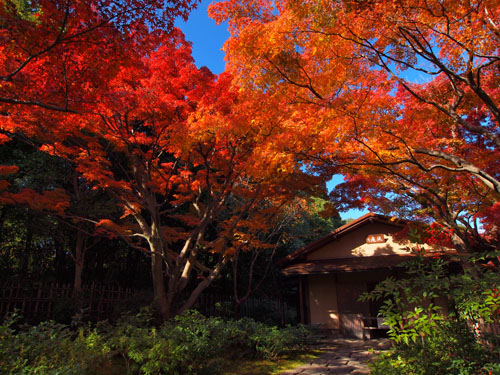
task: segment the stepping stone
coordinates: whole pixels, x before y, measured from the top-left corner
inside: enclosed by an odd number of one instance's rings
[[[354,370],[348,374],[355,375],[366,375],[370,374],[370,369],[366,368],[367,369],[358,369]]]
[[[333,368],[332,367],[328,373],[328,374],[335,375],[350,374],[354,369],[355,371],[355,367],[351,366],[340,366],[342,367]]]
[[[333,359],[327,363],[329,367],[343,366],[347,365],[349,362],[349,358],[341,358],[337,359]]]
[[[317,348],[321,350],[325,350],[318,358],[305,365],[300,366],[294,369],[285,371],[279,375],[366,375],[370,373],[370,368],[365,364],[378,352],[391,346],[389,340],[373,340],[368,342],[354,339],[335,339],[325,340]],[[367,349],[376,347],[376,352],[372,352]]]

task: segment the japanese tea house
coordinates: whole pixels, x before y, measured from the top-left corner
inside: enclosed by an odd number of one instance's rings
[[[402,244],[395,242],[393,235],[405,228],[406,222],[389,218],[378,214],[369,213],[345,225],[291,254],[280,262],[285,275],[296,278],[299,284],[299,293],[300,317],[302,323],[316,325],[326,329],[339,331],[348,336],[363,338],[372,337],[380,331],[387,329],[381,318],[376,318],[381,302],[361,302],[357,299],[362,293],[372,290],[376,284],[390,275],[401,276],[402,272],[401,263],[413,256],[408,247],[409,243]],[[440,251],[432,248],[433,254]]]

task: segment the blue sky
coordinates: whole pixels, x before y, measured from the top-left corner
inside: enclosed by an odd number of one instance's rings
[[[176,22],[176,26],[180,28],[184,33],[187,40],[192,42],[193,48],[193,56],[198,67],[206,66],[214,73],[218,74],[224,71],[224,55],[222,48],[225,41],[229,36],[227,29],[227,25],[217,25],[213,20],[208,17],[207,8],[212,1],[203,0],[198,6],[198,8],[191,12],[187,22],[180,20]]]
[[[226,24],[218,25],[208,17],[207,9],[212,0],[203,0],[196,10],[191,13],[187,21],[180,20],[176,22],[176,26],[180,28],[184,33],[188,41],[192,42],[193,56],[198,67],[206,66],[214,73],[218,74],[224,71],[225,62],[224,61],[224,54],[222,48],[225,41],[229,36]],[[342,219],[357,218],[368,212],[365,210],[351,210],[341,214]],[[344,181],[342,176],[336,176],[326,185],[330,191],[338,184]]]

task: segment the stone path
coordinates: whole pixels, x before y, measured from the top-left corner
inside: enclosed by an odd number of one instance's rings
[[[324,352],[318,358],[313,360],[309,363],[281,373],[280,375],[311,375],[358,374],[369,374],[370,372],[367,363],[374,354],[369,351],[372,347],[376,352],[390,348],[390,343],[388,339],[361,341],[363,340],[340,338],[324,339],[318,343],[318,348]]]

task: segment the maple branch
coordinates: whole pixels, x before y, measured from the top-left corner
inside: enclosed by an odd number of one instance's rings
[[[148,236],[144,234],[135,233],[128,235],[114,231],[112,232],[126,242],[128,246],[130,246],[135,249],[140,251],[145,254],[149,256],[153,255],[157,255],[162,257],[162,259],[166,259],[164,255],[146,248],[138,245],[136,242],[130,241],[130,237],[139,237],[143,238],[147,240]],[[85,221],[91,223],[95,225],[99,225],[99,222],[95,220],[75,215],[66,215],[66,217],[75,218],[81,221]],[[91,236],[95,236],[95,234],[88,234]],[[143,224],[147,223],[142,219]],[[69,223],[66,224],[70,225]]]
[[[211,215],[207,212],[210,210],[206,210],[206,213],[201,222],[190,234],[185,242],[183,247],[179,253],[176,258],[176,264],[179,269],[184,263],[184,269],[180,277],[182,279],[187,283],[189,276],[192,262],[190,261],[196,259],[196,253],[194,249],[199,243],[203,237],[205,232],[206,228],[211,221]],[[186,262],[183,261],[187,258]]]
[[[459,168],[454,168],[443,165],[434,165],[425,169],[426,171],[430,171],[434,169],[439,168],[455,172],[468,172],[478,177],[488,188],[493,190],[498,193],[500,193],[500,181],[483,170],[470,163],[463,159],[457,156],[448,154],[440,151],[436,151],[427,149],[420,148],[415,150],[416,153],[423,154],[440,158],[444,160],[449,161],[455,164]]]
[[[311,79],[306,75],[309,79],[309,83],[308,85],[299,83],[291,79],[286,73],[282,71],[282,69],[270,59],[268,57],[264,57],[267,62],[271,64],[274,68],[286,81],[295,86],[307,89],[316,97],[321,100],[324,98],[316,91],[312,85]],[[301,66],[297,62],[297,64],[301,70],[303,70]]]
[[[222,270],[229,258],[221,256],[221,259],[218,261],[216,266],[212,269],[207,277],[201,282],[197,286],[186,301],[178,311],[179,315],[187,309],[191,308],[200,295],[215,279],[219,277]]]
[[[276,250],[281,239],[282,235],[280,235],[274,247],[268,262],[267,263],[262,277],[257,283],[254,288],[252,288],[254,268],[257,260],[261,252],[254,250],[254,254],[253,252],[249,272],[249,278],[245,295],[240,298],[238,297],[237,282],[237,263],[238,255],[241,249],[238,249],[235,255],[235,259],[233,262],[233,286],[235,301],[238,304],[240,304],[249,298],[250,294],[255,291],[258,290],[265,280],[268,274],[270,266],[274,257]]]
[[[418,38],[405,29],[400,27],[401,34],[410,44],[412,48],[416,53],[437,66],[441,71],[445,73],[458,95],[458,98],[453,106],[446,108],[434,101],[424,99],[421,95],[417,95],[414,90],[410,89],[408,84],[400,79],[399,81],[405,88],[409,92],[418,99],[432,105],[455,120],[455,121],[469,130],[483,135],[500,146],[500,138],[483,127],[470,124],[455,112],[464,94],[462,90],[458,89],[455,83],[455,79],[459,80],[467,84],[473,91],[486,105],[493,115],[498,123],[500,123],[500,110],[488,94],[484,91],[480,85],[479,76],[475,80],[472,69],[463,74],[459,74],[448,68],[433,52],[428,40],[422,37],[424,41],[427,45],[428,49],[425,48]],[[385,69],[395,76],[388,66],[382,61]],[[494,60],[499,61],[498,56]],[[469,57],[472,58],[472,53]],[[371,47],[375,50],[377,48]],[[417,45],[416,47],[413,42]]]
[[[494,21],[490,15],[490,12],[487,7],[484,8],[485,12],[487,21],[491,28],[498,38],[500,38],[500,29],[499,27]]]
[[[190,246],[186,242],[184,248],[178,256],[176,260],[178,271],[174,277],[179,279],[177,285],[176,293],[182,291],[187,285],[190,278],[191,272],[193,267],[195,267],[202,272],[210,272],[209,268],[201,264],[197,259],[198,253],[196,249],[200,243],[204,236],[206,228],[207,228],[209,221],[204,222],[206,223],[202,223],[201,228],[198,226],[195,232],[196,234],[195,242]],[[186,262],[185,263],[181,274],[179,274],[180,269],[182,265],[182,260],[186,258],[187,253],[188,254]],[[195,233],[192,233],[188,241],[191,241]],[[191,248],[189,254],[186,252]]]
[[[441,72],[428,70],[411,64],[405,61],[394,56],[388,54],[376,48],[370,40],[362,38],[353,31],[346,25],[344,25],[349,32],[353,36],[351,37],[347,36],[343,34],[334,32],[324,32],[319,30],[313,29],[309,29],[310,32],[315,33],[321,34],[329,36],[335,36],[339,37],[344,40],[352,42],[364,48],[373,52],[378,56],[378,60],[383,61],[382,57],[393,62],[419,72],[431,75],[437,75]],[[376,61],[365,55],[360,55],[360,56],[377,65],[382,66]],[[395,43],[399,44],[396,40]]]
[[[230,183],[233,175],[232,162],[235,156],[234,151],[228,162],[229,164],[229,172],[226,178],[221,192],[213,199],[208,203],[206,207],[200,223],[191,233],[185,243],[176,260],[177,268],[178,269],[187,257],[188,259],[184,265],[184,271],[178,276],[182,279],[178,286],[182,289],[187,283],[191,269],[191,265],[190,258],[195,258],[196,253],[194,249],[201,240],[208,225],[213,219],[217,211],[222,207],[229,192]],[[198,143],[199,153],[203,156],[206,169],[206,181],[210,191],[210,181],[208,176],[211,169],[209,162],[210,158],[214,156],[215,151],[214,147],[211,148],[212,152],[208,151],[204,153],[201,143]]]
[[[485,137],[493,142],[498,146],[500,146],[500,136],[495,135],[494,133],[483,127],[473,125],[455,112],[463,96],[463,91],[458,89],[454,84],[454,81],[452,77],[457,77],[462,80],[464,80],[461,76],[457,75],[442,64],[441,65],[442,69],[448,77],[458,95],[457,99],[454,104],[455,105],[445,107],[433,100],[428,99],[419,94],[414,90],[410,86],[407,82],[399,78],[386,63],[379,55],[379,63],[378,65],[385,69],[390,75],[397,79],[400,84],[413,96],[422,102],[433,106],[443,113],[450,117],[457,123],[461,125],[466,129],[474,133],[485,136]],[[477,91],[486,98],[488,96],[482,89]],[[373,46],[375,53],[380,54],[380,52]],[[496,107],[493,102],[491,102],[492,108],[495,109]],[[496,119],[498,123],[500,119]]]
[[[460,47],[462,49],[475,56],[480,58],[498,60],[498,55],[490,55],[474,52],[468,47],[463,43],[456,38],[451,35],[449,28],[450,21],[447,15],[447,30],[448,31],[444,32],[428,24],[424,24],[425,27],[437,34],[443,36]],[[461,18],[466,18],[468,15],[463,15],[465,16]],[[417,28],[416,26],[416,30],[420,30]],[[469,14],[473,11],[471,10]],[[470,41],[472,40],[467,40]]]
[[[147,240],[151,237],[150,236],[145,234],[139,233],[135,233],[128,236],[129,237],[137,237]]]
[[[483,90],[479,84],[479,79],[474,80],[470,70],[468,77],[454,72],[450,69],[435,55],[428,40],[424,38],[422,34],[422,38],[427,45],[429,49],[426,48],[411,31],[399,26],[401,36],[408,42],[414,51],[428,61],[436,65],[440,69],[435,72],[424,69],[397,58],[382,51],[373,45],[371,41],[362,38],[346,26],[346,27],[353,36],[352,38],[339,33],[325,33],[325,34],[337,36],[341,38],[355,43],[371,51],[377,55],[377,61],[365,56],[368,60],[381,67],[397,80],[411,95],[425,103],[433,106],[445,114],[449,116],[456,122],[468,130],[486,137],[500,147],[500,136],[481,126],[476,126],[471,124],[462,117],[458,115],[455,111],[462,99],[463,95],[463,91],[458,88],[455,83],[455,79],[467,84],[486,105],[493,115],[498,123],[500,123],[500,111],[498,107],[487,93]],[[457,92],[458,96],[453,106],[444,107],[435,101],[425,98],[410,87],[407,82],[398,77],[384,60],[384,59],[430,75],[436,75],[442,72],[446,74],[450,82]],[[479,75],[480,69],[492,64],[496,61],[500,60],[497,56],[490,56],[494,61],[487,62],[476,70]],[[416,31],[420,34],[420,29]]]
[[[441,169],[453,172],[467,172],[478,177],[488,188],[500,194],[500,181],[482,169],[479,168],[473,164],[457,156],[438,151],[421,148],[415,149],[410,148],[409,146],[403,138],[389,131],[385,131],[383,132],[399,140],[404,146],[411,159],[404,158],[389,162],[382,159],[377,152],[364,142],[360,140],[356,137],[355,139],[374,154],[378,159],[380,163],[366,162],[361,162],[357,164],[360,165],[383,166],[381,165],[392,166],[408,163],[415,165],[425,172],[430,172],[435,169]],[[457,166],[456,168],[440,164],[437,164],[427,167],[417,160],[413,153],[413,152],[439,158],[451,162]]]
[[[53,104],[45,103],[37,101],[29,100],[22,100],[14,99],[10,98],[0,97],[0,102],[11,104],[20,105],[31,105],[46,109],[55,111],[59,112],[77,114],[82,114],[82,112],[67,108],[68,107],[63,107]]]
[[[130,241],[127,237],[120,234],[118,234],[119,237],[127,243],[127,245],[134,249],[138,250],[148,256],[157,255],[165,259],[164,255],[160,253],[153,251],[142,246],[140,246],[136,243],[132,241]]]
[[[439,201],[441,201],[441,197],[434,191],[422,185],[420,182],[413,180],[408,176],[403,174],[390,167],[397,165],[403,164],[409,161],[407,160],[399,160],[392,162],[385,162],[378,152],[356,136],[355,135],[355,140],[362,145],[374,155],[379,162],[380,163],[365,161],[357,163],[348,163],[344,166],[352,166],[356,165],[363,166],[367,165],[376,166],[380,168],[387,173],[391,175],[395,176],[401,180],[406,182],[412,186],[416,186],[423,190],[426,190],[432,193],[433,196]]]
[[[401,84],[409,93],[422,102],[433,106],[443,113],[450,117],[457,123],[462,126],[466,129],[474,133],[481,135],[495,143],[500,148],[500,136],[495,135],[494,133],[483,127],[474,125],[469,122],[461,116],[457,114],[453,108],[449,107],[447,108],[434,101],[425,98],[419,94],[409,86],[406,82],[400,81]]]
[[[83,36],[109,24],[114,20],[128,13],[133,14],[138,11],[143,9],[145,7],[137,7],[131,8],[125,7],[125,10],[116,13],[109,17],[104,19],[93,26],[87,28],[78,32],[63,37],[70,14],[70,6],[71,0],[66,1],[66,7],[61,26],[59,29],[58,34],[54,40],[50,45],[38,52],[29,56],[28,58],[10,73],[4,76],[0,76],[0,80],[7,81],[11,81],[13,77],[26,67],[30,62],[49,52],[60,44],[68,43],[79,37]]]
[[[55,39],[49,46],[35,54],[30,56],[13,71],[5,76],[0,76],[0,80],[7,81],[5,82],[11,81],[13,77],[28,65],[31,61],[36,59],[42,55],[46,53],[52,49],[60,43],[63,34],[69,17],[70,9],[70,0],[67,0],[66,3],[64,15],[57,37]]]
[[[58,221],[66,225],[71,228],[81,231],[86,235],[89,236],[96,236],[96,234],[81,228],[80,226],[73,224],[69,221],[64,220],[64,218],[76,219],[80,221],[90,221],[79,216],[70,214],[65,214],[61,215],[57,215],[57,217]],[[94,224],[97,222],[91,222]]]

